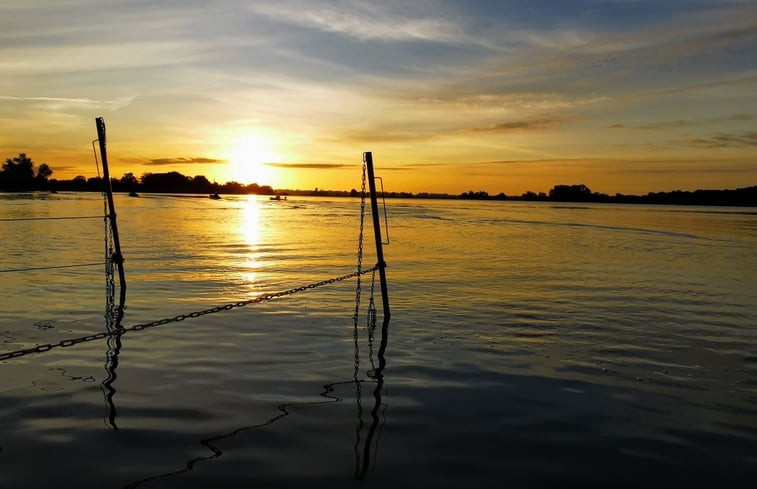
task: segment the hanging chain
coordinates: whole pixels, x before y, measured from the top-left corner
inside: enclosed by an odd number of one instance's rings
[[[0,361],[11,359],[35,353],[42,353],[58,347],[68,347],[80,343],[118,336],[130,332],[180,321],[226,310],[243,307],[250,304],[270,301],[274,299],[355,277],[357,278],[355,304],[353,337],[354,341],[354,372],[356,380],[359,369],[358,320],[361,295],[361,274],[372,273],[367,322],[369,345],[369,357],[373,367],[373,342],[376,323],[376,309],[374,299],[375,275],[378,265],[365,270],[362,269],[365,208],[366,198],[366,178],[367,166],[366,157],[364,153],[362,172],[360,222],[357,257],[357,270],[352,273],[275,293],[265,294],[246,300],[145,323],[141,323],[125,328],[116,323],[116,328],[78,338],[63,340],[57,343],[37,345],[36,347],[0,354]],[[116,316],[119,306],[115,305],[115,264],[116,258],[113,233],[105,193],[103,193],[105,266],[106,284],[106,323],[111,325],[110,319]],[[97,163],[97,154],[95,150],[95,160]]]
[[[376,326],[376,309],[374,297],[375,281],[377,267],[374,267],[371,277],[371,283],[366,327],[368,335],[369,359],[371,364],[372,370],[376,369],[373,356],[374,356],[373,345]]]
[[[354,326],[353,329],[354,355],[354,377],[357,378],[359,367],[359,350],[358,323],[361,294],[361,280],[360,276],[362,271],[363,245],[365,208],[366,194],[366,174],[367,164],[364,156],[362,172],[361,198],[360,219],[357,256],[357,275],[355,297],[355,309],[353,317]]]
[[[110,224],[107,215],[104,220],[105,222],[104,228],[105,244],[105,263],[106,295],[106,318],[111,315],[114,307],[115,289],[115,264],[113,259],[114,249],[112,239],[112,234],[110,230]]]
[[[254,298],[236,302],[199,311],[179,315],[150,322],[137,324],[129,327],[102,332],[73,339],[68,339],[52,344],[44,344],[31,348],[0,354],[0,361],[11,359],[35,353],[42,353],[58,347],[68,347],[77,344],[102,339],[113,336],[121,335],[130,332],[182,321],[186,319],[195,318],[205,315],[240,308],[252,304],[266,302],[279,298],[348,279],[363,274],[372,272],[376,267],[359,272],[355,272],[283,291],[260,295]]]
[[[367,166],[366,157],[364,153],[362,172],[361,197],[360,220],[360,226],[358,242],[357,261],[357,271],[358,275],[356,287],[355,310],[353,317],[354,366],[353,375],[356,391],[355,398],[356,396],[359,423],[356,432],[356,439],[354,449],[356,459],[355,468],[356,466],[355,478],[357,478],[360,465],[360,453],[358,449],[360,441],[360,434],[363,428],[361,394],[361,383],[358,379],[360,366],[358,326],[359,320],[359,312],[361,296],[361,284],[360,273],[362,268],[363,248],[365,207],[366,197],[366,176]],[[376,267],[373,267],[374,275]]]
[[[115,249],[112,222],[108,209],[106,192],[102,192],[103,202],[105,254],[106,304],[105,316],[109,331],[112,325],[121,328],[114,319],[118,316],[119,306],[115,304],[115,266],[116,262],[115,257]]]
[[[360,214],[359,235],[358,239],[357,262],[357,272],[360,274],[362,267],[363,250],[364,230],[365,205],[366,201],[366,162],[364,157],[362,172],[361,201]],[[356,294],[354,319],[356,319],[358,315],[361,295],[361,282],[359,274],[356,285]]]

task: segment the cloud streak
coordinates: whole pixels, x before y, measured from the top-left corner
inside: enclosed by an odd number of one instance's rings
[[[726,148],[753,147],[757,146],[757,132],[749,132],[740,134],[714,134],[706,138],[692,138],[685,141],[685,145],[696,148],[709,149]]]
[[[294,169],[313,169],[317,170],[326,169],[335,169],[349,167],[356,165],[341,164],[331,163],[284,163],[278,162],[274,163],[272,162],[270,163],[264,163],[264,165],[277,168]]]
[[[674,128],[679,128],[687,125],[686,121],[678,119],[680,120],[669,121],[665,121],[652,123],[642,124],[621,124],[621,123],[609,125],[608,128],[613,129],[635,129],[650,130]]]
[[[515,131],[522,131],[543,130],[555,126],[559,121],[555,119],[538,119],[536,120],[516,121],[500,123],[496,123],[486,127],[478,127],[460,130],[463,133],[499,133]]]
[[[420,14],[401,15],[400,11],[407,14],[408,5],[389,2],[340,1],[334,2],[312,1],[308,2],[308,8],[303,9],[301,3],[281,0],[276,2],[252,4],[251,9],[255,14],[283,23],[293,24],[298,26],[342,35],[359,40],[404,41],[422,41],[452,43],[459,42],[464,39],[458,27],[448,19],[431,16],[428,10]]]
[[[28,97],[4,96],[0,95],[0,100],[19,101],[28,101],[35,102],[39,101],[46,102],[60,102],[73,104],[92,105],[119,105],[124,102],[101,100],[97,100],[82,98],[51,97],[42,96]]]
[[[188,158],[182,157],[176,158],[164,158],[152,159],[144,163],[144,165],[153,166],[185,165],[190,164],[192,165],[197,164],[219,164],[226,163],[228,160],[211,158],[197,157]]]

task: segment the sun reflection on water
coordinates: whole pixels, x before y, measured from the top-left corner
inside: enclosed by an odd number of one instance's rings
[[[261,224],[260,219],[261,213],[260,204],[255,196],[249,196],[244,203],[241,224],[238,231],[248,251],[240,267],[243,283],[252,285],[253,290],[259,288],[258,279],[258,271],[260,267],[259,259],[260,259]]]

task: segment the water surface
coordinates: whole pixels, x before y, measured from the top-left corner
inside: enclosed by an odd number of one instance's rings
[[[357,344],[354,340],[355,278],[279,299],[95,341],[0,362],[0,487],[197,487],[248,487],[253,484],[340,486],[535,487],[565,484],[659,487],[674,483],[705,487],[745,484],[757,475],[757,303],[757,215],[749,209],[417,200],[388,201],[390,243],[385,250],[392,314],[381,376],[375,376],[380,334],[370,343],[364,320],[371,275],[363,275]],[[251,195],[221,199],[147,194],[140,198],[115,196],[128,285],[123,327],[239,301],[349,273],[355,269],[360,207],[359,199],[294,198],[279,203]],[[0,273],[0,346],[8,352],[105,331],[105,278],[102,265]],[[0,270],[103,262],[103,200],[96,194],[0,195]],[[372,234],[365,236],[365,266],[375,264]],[[35,218],[93,216],[80,220]]]

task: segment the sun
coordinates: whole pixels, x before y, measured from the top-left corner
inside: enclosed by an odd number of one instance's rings
[[[256,133],[249,133],[244,135],[237,137],[230,142],[227,157],[228,164],[227,169],[228,179],[245,184],[256,183],[262,185],[272,184],[266,180],[271,177],[271,172],[266,163],[278,161],[280,157],[276,150],[272,140]]]

